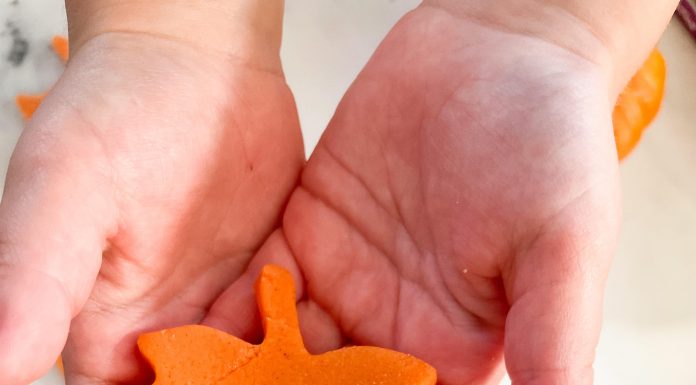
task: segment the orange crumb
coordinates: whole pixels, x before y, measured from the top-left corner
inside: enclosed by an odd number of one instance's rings
[[[45,94],[39,95],[21,95],[21,94],[16,97],[16,103],[22,115],[25,119],[29,119],[33,114],[39,106],[41,102],[45,96]]]
[[[29,119],[38,108],[45,95],[46,94],[36,95],[25,95],[21,94],[16,97],[16,103],[24,119]],[[69,53],[69,46],[67,38],[60,36],[55,36],[52,41],[52,47],[56,54],[61,58],[63,62],[67,62]]]
[[[56,366],[62,375],[63,373],[64,375],[64,369],[62,361],[62,357],[59,356],[59,357],[56,362]]]
[[[69,55],[69,44],[68,39],[62,36],[54,36],[52,40],[52,47],[54,51],[61,59],[64,63],[68,61]]]

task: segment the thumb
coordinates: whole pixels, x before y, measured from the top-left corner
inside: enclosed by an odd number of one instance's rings
[[[593,361],[601,326],[604,286],[615,242],[614,233],[609,234],[589,235],[597,231],[586,231],[581,224],[565,225],[561,223],[554,223],[554,230],[539,237],[528,251],[518,257],[512,270],[510,290],[511,306],[506,322],[505,345],[505,361],[513,385],[588,385],[593,383]],[[588,226],[602,222],[586,221]]]
[[[78,313],[88,297],[101,264],[101,255],[113,215],[104,194],[105,185],[95,173],[99,168],[99,145],[78,134],[76,129],[65,130],[60,134],[30,126],[21,137],[10,164],[3,198],[0,204],[0,384],[11,385],[28,383],[44,374],[55,362],[65,343],[72,317]]]

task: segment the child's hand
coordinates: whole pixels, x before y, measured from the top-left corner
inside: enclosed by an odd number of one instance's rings
[[[503,356],[515,384],[589,384],[601,313],[603,286],[616,239],[618,220],[618,171],[610,118],[615,94],[649,48],[662,20],[659,12],[626,1],[548,2],[432,0],[408,16],[393,30],[343,100],[287,205],[282,228],[269,237],[244,274],[248,262],[274,226],[302,165],[302,149],[293,101],[281,75],[278,54],[280,23],[265,25],[269,6],[279,15],[280,0],[218,1],[207,16],[200,6],[172,20],[159,12],[190,3],[174,1],[72,0],[73,20],[91,19],[91,26],[71,25],[77,50],[65,74],[25,132],[13,157],[0,215],[0,383],[14,385],[37,377],[57,357],[74,316],[65,352],[67,380],[74,384],[140,381],[147,372],[134,360],[136,333],[200,321],[248,338],[259,332],[251,285],[264,262],[284,264],[300,279],[300,320],[308,347],[315,351],[333,349],[346,342],[384,346],[414,354],[437,367],[442,384],[495,384],[503,372]],[[612,41],[558,4],[613,11],[589,12],[617,30]],[[109,25],[92,6],[99,2],[116,14],[134,4],[146,10],[138,21]],[[630,24],[641,11],[656,18],[640,24],[641,44],[629,53],[612,50],[632,38]],[[517,10],[533,16],[530,24],[518,24]],[[665,12],[669,1],[641,0]],[[620,21],[612,17],[623,8],[636,11]],[[210,21],[210,35],[189,25]],[[505,4],[521,8],[501,17]],[[228,48],[214,31],[232,39]]]
[[[279,36],[265,34],[276,51],[249,37],[244,48],[236,44],[245,41],[246,35],[228,35],[229,46],[210,47],[184,36],[107,28],[101,33],[92,33],[87,40],[73,34],[76,48],[67,70],[23,133],[12,159],[0,213],[0,383],[4,385],[24,384],[38,377],[56,361],[71,328],[64,355],[67,379],[71,384],[116,383],[137,379],[147,373],[136,359],[134,340],[141,331],[199,322],[215,298],[244,270],[250,257],[275,226],[303,163],[303,152],[295,106],[280,69],[277,49]]]
[[[276,233],[262,249],[242,283],[232,287],[210,311],[215,325],[243,335],[257,331],[258,323],[242,315],[254,314],[249,286],[261,265],[268,262],[283,263],[305,281],[298,309],[307,345],[315,351],[334,349],[347,341],[358,344],[383,346],[413,354],[436,367],[440,384],[498,384],[503,372],[503,356],[514,384],[591,384],[594,350],[599,335],[604,283],[616,242],[619,218],[618,165],[611,122],[613,74],[623,63],[613,62],[614,68],[604,67],[607,50],[600,41],[572,50],[562,44],[564,31],[583,31],[580,37],[571,32],[569,40],[593,42],[593,34],[561,12],[558,21],[549,17],[548,23],[568,23],[551,38],[487,20],[455,15],[443,7],[423,6],[403,19],[392,31],[346,95],[302,175],[301,185],[293,194],[284,217],[282,233]],[[634,49],[648,52],[650,42]]]

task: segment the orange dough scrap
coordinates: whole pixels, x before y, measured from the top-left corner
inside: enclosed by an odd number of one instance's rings
[[[46,94],[36,95],[31,95],[21,94],[16,97],[16,103],[24,119],[29,119],[38,108],[45,95]],[[61,59],[64,63],[67,62],[69,53],[69,46],[67,38],[59,36],[55,36],[52,40],[52,47],[54,51]]]
[[[54,51],[64,63],[68,61],[69,55],[69,43],[67,38],[60,36],[54,36],[52,40],[52,47]]]
[[[33,114],[39,106],[45,95],[44,94],[40,95],[18,95],[16,98],[16,103],[22,115],[25,119],[29,119]]]
[[[62,357],[59,356],[59,357],[56,362],[56,366],[62,375],[63,373],[64,375],[64,369],[62,361]]]
[[[658,50],[653,50],[643,65],[630,81],[620,96],[613,112],[613,119],[614,133],[619,159],[623,159],[636,147],[644,131],[654,119],[660,107],[664,93],[666,70],[665,60]]]
[[[300,333],[295,304],[295,292],[292,277],[286,270],[274,265],[268,265],[263,268],[256,287],[258,302],[265,330],[265,340],[259,345],[253,345],[218,330],[198,325],[185,326],[141,335],[138,340],[139,349],[152,366],[156,374],[155,385],[215,384],[226,385],[343,385],[433,385],[437,382],[435,369],[413,356],[377,347],[349,347],[318,355],[311,355],[306,350]]]

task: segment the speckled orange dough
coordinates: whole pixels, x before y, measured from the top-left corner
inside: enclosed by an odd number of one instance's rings
[[[155,385],[219,384],[224,385],[344,385],[433,385],[437,382],[434,368],[410,355],[375,347],[349,347],[318,355],[311,355],[305,349],[298,325],[294,285],[290,273],[277,266],[269,265],[264,267],[257,283],[257,297],[265,331],[265,339],[261,345],[252,345],[225,333],[208,327],[196,325],[180,327],[142,335],[138,340],[140,350],[153,367],[156,375]]]

